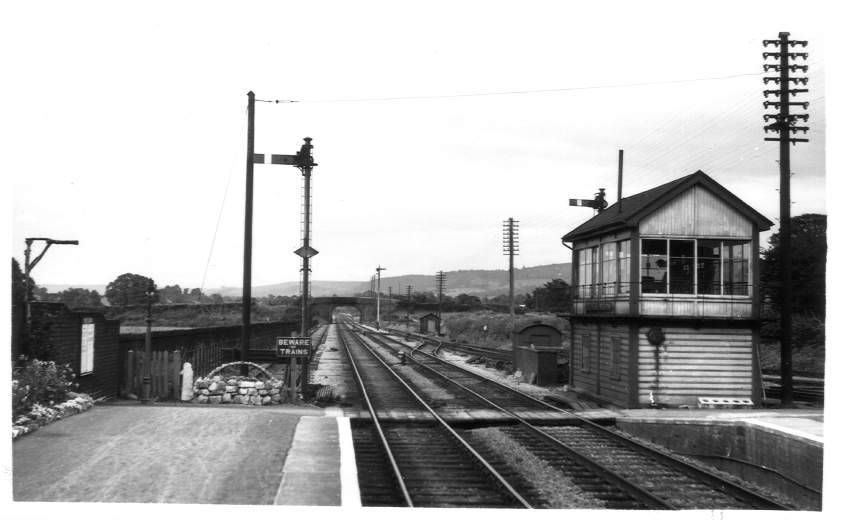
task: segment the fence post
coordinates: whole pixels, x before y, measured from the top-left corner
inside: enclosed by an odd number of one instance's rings
[[[133,349],[126,352],[126,360],[125,358],[126,370],[124,384],[124,396],[128,398],[130,394],[135,394],[134,380],[135,370],[134,360],[135,358]]]
[[[175,400],[179,401],[180,399],[182,385],[180,376],[182,367],[181,354],[179,350],[173,350],[172,369],[171,368],[172,379],[172,395]]]
[[[157,400],[159,393],[159,376],[159,360],[158,351],[153,351],[151,354],[151,400]]]
[[[161,400],[164,396],[163,386],[163,382],[164,377],[163,368],[164,354],[166,354],[166,351],[159,351],[157,356],[156,371],[156,380],[157,384],[156,387],[157,391],[156,394],[157,400]]]
[[[141,379],[143,372],[143,353],[137,353],[134,357],[134,383],[135,395],[141,396]]]

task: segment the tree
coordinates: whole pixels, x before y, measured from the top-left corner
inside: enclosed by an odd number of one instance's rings
[[[458,305],[466,305],[472,307],[478,307],[481,305],[481,301],[479,297],[471,295],[464,293],[458,294],[455,300]]]
[[[126,273],[119,276],[107,286],[105,295],[111,305],[130,305],[143,304],[147,303],[146,291],[149,283],[153,283],[152,279],[136,274]],[[156,304],[159,300],[158,295],[155,291],[152,301]],[[153,284],[154,292],[157,285]]]
[[[791,218],[790,233],[790,253],[793,305],[791,310],[795,313],[806,313],[821,317],[825,317],[825,279],[827,244],[826,238],[827,216],[820,214],[804,214]],[[764,252],[761,264],[761,281],[764,297],[777,304],[780,297],[780,283],[781,275],[779,257],[779,233],[775,232],[769,239],[769,248]]]
[[[530,306],[539,311],[546,311],[551,312],[564,311],[569,308],[571,296],[571,288],[568,283],[561,279],[554,279],[542,286],[535,288],[532,294],[525,297],[525,304]]]
[[[436,303],[438,299],[437,296],[432,292],[416,291],[411,293],[411,300],[415,303]]]
[[[12,304],[25,301],[26,285],[25,276],[20,267],[16,259],[12,257],[12,278],[11,282],[12,290]],[[34,287],[34,281],[30,277],[30,287]]]
[[[165,286],[158,291],[160,300],[166,303],[183,303],[183,291],[179,285],[169,285]]]
[[[57,300],[65,304],[70,308],[83,307],[97,307],[102,305],[100,294],[95,290],[90,290],[78,288],[70,288],[58,293]]]

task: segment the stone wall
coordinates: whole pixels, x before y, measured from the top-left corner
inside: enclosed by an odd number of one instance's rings
[[[223,376],[215,375],[208,379],[204,378],[198,378],[193,385],[193,397],[190,402],[202,404],[235,404],[264,405],[279,404],[282,398],[283,384],[282,380],[272,378],[263,381],[253,377],[233,376]]]
[[[691,420],[686,423],[667,421],[655,421],[633,418],[618,418],[616,422],[617,427],[628,433],[658,444],[679,454],[697,459],[746,480],[793,498],[796,505],[804,509],[821,509],[820,494],[822,488],[823,462],[823,443],[740,421],[705,421]]]

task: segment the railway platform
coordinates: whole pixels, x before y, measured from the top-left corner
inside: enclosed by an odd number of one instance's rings
[[[797,497],[809,490],[821,491],[823,432],[823,414],[821,409],[664,409],[642,409],[632,410],[586,407],[570,413],[614,427],[673,452],[774,488],[784,486],[786,491]],[[295,436],[276,503],[295,505],[357,505],[357,479],[349,421],[369,418],[368,412],[359,405],[359,393],[334,326],[319,349],[311,382],[332,386],[337,406],[323,409],[324,417],[303,418],[297,427],[303,429],[303,442],[299,442],[299,431]],[[458,423],[497,422],[496,411],[458,410],[445,413],[445,419]],[[526,419],[535,422],[562,421],[569,415],[552,412],[530,412]],[[410,417],[410,411],[399,412],[380,412],[382,421],[428,420],[428,416]],[[813,493],[809,507],[815,509],[819,506]]]

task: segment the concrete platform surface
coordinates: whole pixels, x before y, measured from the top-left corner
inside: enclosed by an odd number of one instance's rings
[[[138,406],[97,406],[87,412],[58,421],[13,442],[13,499],[17,502],[78,502],[291,505],[349,505],[357,507],[359,502],[349,421],[337,411],[289,406],[270,407],[228,406]]]
[[[640,421],[661,423],[666,422],[679,424],[734,423],[816,443],[822,446],[824,442],[824,415],[822,409],[704,409],[670,410],[637,409],[609,411],[617,420]]]

